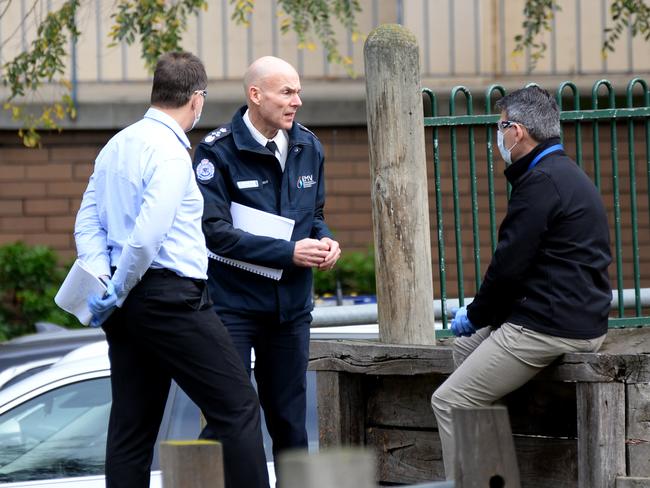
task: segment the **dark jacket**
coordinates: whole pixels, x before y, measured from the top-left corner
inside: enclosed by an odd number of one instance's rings
[[[534,168],[528,169],[534,158],[546,148],[559,143],[559,139],[551,139],[540,144],[532,151],[506,169],[505,174],[512,187],[507,213],[500,227],[497,247],[477,295],[468,307],[468,317],[475,326],[498,326],[507,321],[542,333],[566,338],[587,339],[598,337],[606,333],[611,299],[611,291],[607,268],[611,261],[607,217],[602,200],[593,182],[562,150],[544,156]]]
[[[204,199],[203,229],[208,249],[219,255],[269,267],[284,269],[281,280],[277,281],[210,259],[208,273],[211,296],[217,310],[245,313],[269,313],[281,321],[289,321],[313,309],[311,268],[296,267],[292,260],[296,241],[309,237],[316,239],[332,236],[322,217],[325,195],[323,167],[324,158],[322,146],[314,134],[296,122],[288,132],[289,143],[287,161],[283,172],[276,158],[252,137],[242,118],[247,107],[243,107],[235,113],[232,122],[208,134],[198,146],[194,158],[194,166]],[[254,235],[232,227],[230,203],[234,202],[295,220],[291,241],[287,241]]]

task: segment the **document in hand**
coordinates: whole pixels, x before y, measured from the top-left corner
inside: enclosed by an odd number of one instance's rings
[[[290,241],[295,221],[294,220],[256,209],[234,202],[231,205],[231,213],[234,227],[256,235],[276,238]],[[211,258],[275,280],[280,280],[282,275],[282,269],[271,268],[234,259],[224,257],[208,251],[208,256]]]
[[[76,316],[83,325],[88,325],[92,317],[92,314],[88,307],[87,301],[90,296],[95,295],[102,295],[106,292],[106,287],[98,277],[87,267],[83,261],[77,259],[74,263],[56,295],[54,300],[57,305],[64,310]]]

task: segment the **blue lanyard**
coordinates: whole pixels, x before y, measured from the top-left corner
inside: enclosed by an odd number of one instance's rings
[[[529,170],[536,166],[539,161],[545,156],[551,153],[563,150],[563,145],[561,144],[558,144],[551,146],[546,149],[536,156],[529,166],[528,169]]]

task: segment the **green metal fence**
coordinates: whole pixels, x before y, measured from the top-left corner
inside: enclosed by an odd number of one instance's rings
[[[592,87],[590,108],[582,110],[579,89],[573,82],[564,82],[557,88],[556,95],[561,110],[562,136],[567,153],[591,176],[602,195],[609,213],[614,258],[610,271],[614,292],[609,327],[626,327],[650,325],[650,167],[650,94],[646,80],[635,78],[628,82],[624,97],[617,96],[609,80],[598,80]],[[460,305],[464,305],[467,288],[478,289],[482,277],[481,260],[488,261],[496,246],[499,214],[505,212],[505,200],[509,197],[510,189],[501,173],[504,167],[494,143],[499,115],[491,112],[495,101],[507,92],[502,86],[492,85],[484,93],[485,106],[483,114],[475,114],[473,96],[468,88],[461,86],[452,89],[449,101],[449,115],[439,116],[437,96],[429,89],[422,90],[431,105],[431,116],[424,119],[427,135],[431,137],[439,279],[439,295],[442,301],[443,328],[448,328],[447,310],[451,297],[457,297]],[[464,101],[465,114],[459,116],[457,102],[459,98]],[[471,243],[462,241],[470,224],[471,219]],[[448,266],[455,261],[455,278],[450,278]],[[490,246],[481,250],[481,237],[489,239]],[[473,266],[464,269],[464,261],[471,261]],[[453,219],[453,229],[447,230],[448,221]],[[450,281],[455,282],[456,290],[450,290]]]

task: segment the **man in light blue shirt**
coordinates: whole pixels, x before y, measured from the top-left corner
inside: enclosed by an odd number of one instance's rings
[[[153,450],[171,380],[175,380],[201,409],[208,423],[200,437],[220,440],[223,444],[226,486],[230,488],[269,487],[262,441],[257,397],[226,330],[214,311],[207,290],[207,251],[201,227],[203,199],[193,175],[186,131],[191,130],[199,119],[206,95],[207,76],[200,60],[189,53],[167,53],[159,59],[154,76],[150,108],[142,119],[115,135],[99,154],[76,220],[75,233],[78,255],[108,286],[104,297],[93,297],[88,301],[93,313],[92,325],[104,327],[109,345],[113,402],[110,416],[106,460],[106,487],[148,488]]]

